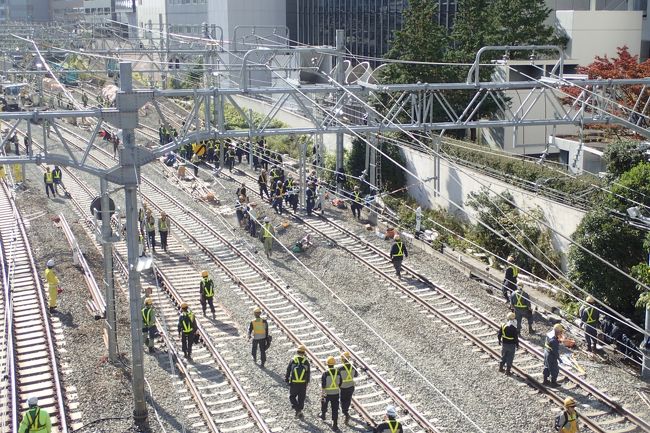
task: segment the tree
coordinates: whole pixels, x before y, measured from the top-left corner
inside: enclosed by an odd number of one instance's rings
[[[493,30],[492,20],[489,13],[492,0],[459,0],[458,5],[458,11],[454,21],[454,26],[451,35],[452,45],[453,49],[449,51],[448,59],[452,61],[467,62],[473,61],[477,52],[481,47],[492,44],[494,31]]]
[[[418,62],[437,62],[443,60],[448,46],[448,39],[446,30],[435,22],[434,18],[437,14],[437,6],[432,0],[410,0],[408,8],[404,10],[403,18],[404,22],[401,30],[396,32],[386,57],[393,59]],[[443,68],[428,65],[405,63],[393,63],[384,69],[383,75],[386,81],[392,83],[414,83],[418,82],[431,83],[443,81],[445,74]]]
[[[366,167],[366,143],[359,138],[355,138],[352,142],[352,148],[348,158],[345,162],[345,168],[347,173],[353,176],[358,177],[363,171]]]
[[[619,140],[608,145],[604,153],[604,158],[608,175],[610,178],[615,179],[619,177],[624,173],[628,171],[638,164],[646,160],[644,153],[640,148],[638,143],[627,141]]]

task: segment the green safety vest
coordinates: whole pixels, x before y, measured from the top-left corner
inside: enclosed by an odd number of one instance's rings
[[[158,225],[159,231],[166,232],[168,229],[168,224],[167,219],[160,218],[158,222]]]
[[[46,172],[45,175],[45,182],[48,183],[53,183],[53,176],[52,172]]]
[[[586,309],[585,310],[587,314],[587,318],[586,323],[589,324],[596,322],[597,320],[593,318],[594,308],[595,307],[591,307]]]
[[[306,383],[305,377],[307,370],[306,365],[305,367],[303,363],[298,363],[297,366],[301,366],[303,367],[302,371],[300,375],[298,375],[298,370],[295,365],[292,372],[293,373],[293,377],[291,383],[293,384],[297,384]]]
[[[398,252],[393,256],[395,257],[400,257],[404,255],[403,252],[403,243],[400,241],[399,241],[394,244],[396,244],[398,248]]]
[[[191,333],[193,329],[192,322],[193,317],[193,313],[189,312],[185,313],[182,313],[181,321],[183,332],[187,334]]]
[[[142,309],[142,312],[143,322],[146,327],[149,327],[153,325],[152,321],[151,320],[151,315],[154,309],[150,307],[146,307]]]
[[[517,308],[527,308],[527,306],[526,305],[522,303],[523,296],[515,292],[516,302],[516,303],[514,306]]]
[[[510,337],[506,336],[505,331],[506,326],[504,323],[501,328],[502,334],[502,338],[508,340],[514,340],[514,337]]]
[[[264,227],[264,231],[263,236],[265,238],[272,238],[271,229],[271,223],[266,223]]]
[[[212,298],[214,295],[213,281],[210,279],[206,277],[207,278],[203,278],[200,284],[201,290],[202,288],[203,293],[206,298]]]
[[[336,379],[337,379],[338,375],[338,370],[337,370],[333,368],[329,368],[328,371],[330,382],[324,389],[328,395],[335,395],[339,393],[339,386]]]
[[[399,423],[398,421],[394,421],[394,425],[391,420],[388,420],[387,422],[389,426],[391,433],[396,433],[399,427]]]

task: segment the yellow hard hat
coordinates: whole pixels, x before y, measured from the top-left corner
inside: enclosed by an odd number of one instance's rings
[[[259,315],[257,314],[261,314],[262,310],[260,307],[256,307],[253,312],[255,313],[253,314]]]
[[[563,324],[557,323],[553,326],[553,330],[556,331],[558,331],[563,332],[564,330]]]
[[[588,296],[586,299],[586,302],[591,304],[595,302],[595,300],[592,296]]]
[[[328,366],[334,366],[336,362],[334,357],[333,356],[329,356],[326,361]]]
[[[201,272],[202,277],[207,277],[209,274],[207,270],[205,270]]]
[[[181,309],[185,310],[186,309],[188,308],[188,304],[185,302],[184,301],[181,305]]]
[[[144,303],[146,304],[144,305],[152,305],[153,302],[151,298],[146,298]]]
[[[570,397],[567,397],[564,401],[564,406],[568,408],[569,407],[574,407],[576,406],[576,402],[574,398]]]
[[[341,361],[344,362],[349,360],[350,358],[350,353],[346,351],[341,354]]]
[[[297,352],[300,353],[305,353],[306,351],[306,347],[304,345],[300,345],[299,347],[298,345]]]

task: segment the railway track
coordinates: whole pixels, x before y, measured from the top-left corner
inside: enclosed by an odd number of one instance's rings
[[[358,353],[354,345],[347,343],[337,335],[319,318],[317,312],[307,307],[308,301],[297,297],[286,289],[286,285],[272,270],[258,265],[248,251],[228,239],[196,215],[182,203],[147,178],[143,176],[141,187],[142,196],[152,208],[158,212],[164,211],[168,214],[176,232],[183,243],[197,247],[206,261],[217,265],[219,269],[217,276],[234,283],[233,289],[242,291],[256,304],[264,309],[273,323],[295,344],[305,344],[308,348],[308,353],[319,370],[325,371],[325,357],[346,351],[350,352],[364,373],[359,377],[353,405],[365,423],[371,424],[382,415],[385,404],[390,403],[402,408],[405,414],[401,419],[406,430],[416,432],[438,432],[437,427],[395,388]],[[91,152],[91,156],[102,164],[115,163],[106,151],[99,149],[100,157]],[[65,133],[73,136],[72,145],[79,146],[74,142],[79,140],[79,135],[64,128]],[[196,291],[196,286],[192,283],[192,290]],[[180,274],[187,277],[185,272]]]
[[[5,431],[17,433],[20,415],[27,407],[25,402],[27,397],[33,395],[39,397],[39,406],[49,411],[54,431],[60,433],[72,431],[72,421],[79,415],[70,413],[67,408],[66,392],[63,387],[61,368],[56,349],[60,332],[60,323],[49,314],[42,283],[32,255],[24,221],[16,206],[12,193],[4,182],[0,183],[0,232],[6,266],[3,278],[3,296],[5,304],[5,317],[7,325],[5,338],[6,352],[8,394],[6,404],[2,407],[8,411],[2,414],[3,418],[8,420]]]
[[[187,285],[187,275],[195,275],[196,271],[187,259],[177,259],[172,261],[168,259],[155,267],[155,271],[160,284],[169,296],[155,297],[158,330],[161,330],[161,336],[183,376],[188,389],[202,418],[202,422],[196,423],[192,426],[214,433],[239,432],[251,432],[272,433],[271,428],[223,356],[217,349],[217,344],[222,344],[224,340],[239,337],[236,327],[224,325],[232,322],[227,313],[219,309],[219,323],[205,322],[197,319],[202,344],[195,347],[193,364],[184,363],[179,355],[181,342],[175,331],[179,313],[179,307],[182,302],[187,302],[193,305],[199,304],[193,296],[197,292],[195,284]],[[66,187],[71,196],[71,200],[79,215],[84,219],[90,237],[101,252],[101,246],[94,239],[93,217],[87,212],[91,203],[97,193],[69,169],[63,167],[66,181]],[[120,242],[114,245],[114,263],[125,287],[128,277],[127,254],[125,242]],[[170,238],[168,250],[178,258],[184,255],[183,247]],[[105,301],[102,294],[94,292],[94,303],[105,307]],[[150,278],[148,284],[155,285],[156,281]],[[35,147],[41,147],[35,142]]]
[[[475,346],[496,361],[500,361],[500,350],[495,337],[499,324],[454,294],[432,282],[420,272],[407,264],[403,264],[403,274],[408,278],[398,279],[394,274],[394,270],[388,253],[362,238],[339,222],[323,217],[307,217],[288,212],[305,226],[308,231],[332,242],[382,279],[389,290],[397,291],[398,296],[407,297],[414,302],[432,318],[441,320],[447,325],[461,334]],[[565,367],[560,366],[561,370],[560,380],[568,383],[560,390],[553,390],[541,384],[540,380],[543,368],[543,350],[524,340],[520,340],[520,346],[524,352],[517,355],[513,371],[524,380],[559,406],[563,405],[564,396],[573,396],[588,409],[581,411],[581,419],[592,431],[613,433],[650,431],[650,423],[621,405],[617,398],[608,395]],[[244,171],[244,180],[249,190],[255,192],[257,188],[257,179]],[[221,175],[230,176],[239,186],[243,177],[227,175],[224,171]]]

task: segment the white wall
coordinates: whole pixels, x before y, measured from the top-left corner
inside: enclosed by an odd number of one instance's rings
[[[455,168],[445,161],[441,161],[440,168],[440,195],[434,194],[434,180],[427,182],[425,186],[409,175],[407,179],[407,184],[416,186],[409,187],[409,193],[421,205],[425,207],[441,207],[461,217],[466,217],[465,210],[470,217],[475,215],[473,210],[463,205],[471,192],[479,192],[483,186],[489,186],[496,194],[508,190],[511,194],[516,204],[524,209],[532,209],[536,207],[540,207],[548,224],[564,236],[570,237],[584,216],[583,211],[558,203],[528,191],[517,188],[495,179],[463,167]],[[433,157],[405,148],[402,152],[406,159],[406,168],[422,179],[434,176],[434,161]],[[566,270],[566,256],[568,252],[569,242],[555,234],[552,240],[557,250],[562,253],[562,267]],[[462,209],[455,207],[452,202],[458,204]]]
[[[643,15],[643,11],[591,11],[559,10],[555,13],[559,22],[571,39],[567,50],[570,58],[581,65],[587,65],[593,62],[595,56],[616,55],[618,47],[627,45],[631,54],[636,55],[640,54]]]

